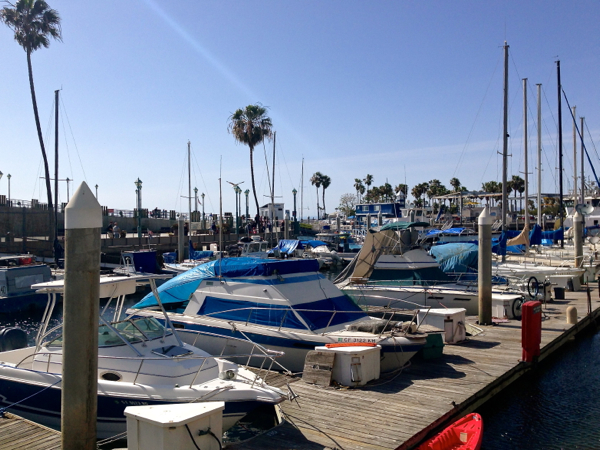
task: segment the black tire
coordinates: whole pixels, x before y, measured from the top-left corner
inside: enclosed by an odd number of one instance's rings
[[[522,316],[522,306],[525,300],[521,297],[520,299],[516,299],[513,303],[512,306],[512,310],[513,318],[519,320],[520,320]]]
[[[527,283],[527,290],[529,297],[533,299],[537,298],[538,293],[539,295],[540,284],[536,277],[532,276],[533,277],[530,277]],[[533,295],[532,293],[533,290]]]

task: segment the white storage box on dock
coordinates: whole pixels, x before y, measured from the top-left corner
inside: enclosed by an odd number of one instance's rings
[[[131,406],[126,408],[124,413],[127,418],[127,428],[128,450],[181,450],[194,448],[186,424],[199,447],[205,450],[218,450],[220,446],[216,439],[209,433],[199,436],[200,431],[210,430],[220,441],[222,437],[222,412],[224,408],[224,402],[204,402],[200,403],[173,404],[150,406]]]
[[[211,243],[210,246],[210,251],[211,251],[215,252],[219,250],[218,248],[218,244],[214,243]]]
[[[359,346],[340,347],[328,348],[324,346],[315,347],[315,351],[336,353],[332,371],[332,380],[337,382],[345,386],[361,386],[374,379],[379,379],[380,375],[380,368],[381,346],[378,345],[373,347]]]
[[[466,340],[466,330],[465,326],[466,308],[433,308],[428,310],[424,309],[419,310],[417,318],[419,325],[424,324],[430,325],[444,330],[444,341],[451,344]]]

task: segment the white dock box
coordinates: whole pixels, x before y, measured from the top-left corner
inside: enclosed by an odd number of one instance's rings
[[[374,379],[379,379],[380,375],[380,368],[381,346],[377,345],[372,347],[362,346],[356,346],[327,348],[326,346],[315,347],[315,351],[336,353],[332,373],[332,380],[337,382],[345,386],[361,386]]]
[[[492,298],[492,317],[503,319],[521,319],[521,308],[520,306],[522,301],[520,297],[516,296],[511,299],[496,299]]]
[[[424,309],[419,310],[417,319],[419,325],[424,324],[430,325],[444,330],[444,341],[450,344],[459,342],[466,339],[466,330],[465,326],[466,308],[433,308],[428,310]]]
[[[221,446],[210,433],[205,433],[209,429],[220,441],[222,437],[222,412],[225,406],[224,402],[203,402],[199,403],[169,404],[152,406],[130,406],[125,409],[124,413],[127,418],[127,437],[129,450],[186,450],[194,447],[187,429],[186,424],[193,436],[196,445],[204,450],[218,450]],[[203,435],[198,434],[205,431]]]

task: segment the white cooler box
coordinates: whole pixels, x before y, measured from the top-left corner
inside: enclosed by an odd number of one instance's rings
[[[492,317],[503,319],[521,319],[520,299],[516,298],[514,299],[492,299]]]
[[[315,347],[315,351],[336,353],[332,372],[332,379],[345,386],[361,386],[374,379],[379,379],[380,375],[380,368],[381,346],[378,345],[373,347],[357,346],[328,348],[324,346]]]
[[[424,309],[419,310],[417,318],[419,325],[424,324],[430,325],[440,329],[444,330],[444,342],[451,344],[466,340],[466,330],[465,326],[466,308],[433,308],[428,310]]]

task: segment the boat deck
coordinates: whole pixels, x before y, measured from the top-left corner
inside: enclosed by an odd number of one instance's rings
[[[60,432],[51,429],[14,415],[9,413],[4,413],[4,417],[0,417],[0,449],[4,449],[17,450],[21,449],[26,450],[50,450],[55,449],[60,450],[61,446],[61,436]]]
[[[375,380],[360,388],[321,387],[306,383],[298,377],[292,378],[277,374],[268,376],[267,383],[281,386],[288,382],[299,397],[296,402],[282,403],[282,412],[286,420],[282,425],[262,435],[240,444],[228,444],[227,449],[336,449],[359,450],[410,449],[442,429],[458,418],[474,410],[493,397],[532,368],[532,364],[521,362],[521,322],[513,320],[482,327],[483,332],[455,345],[445,345],[442,358],[415,361],[400,373]],[[588,315],[588,297],[585,291],[566,293],[566,299],[549,302],[543,308],[541,361],[563,346],[578,333],[594,323],[600,316],[600,303],[597,289],[591,289],[591,313]],[[566,310],[567,306],[576,306],[578,315],[578,323],[574,325],[566,324]],[[467,323],[475,324],[477,317],[467,317]]]

